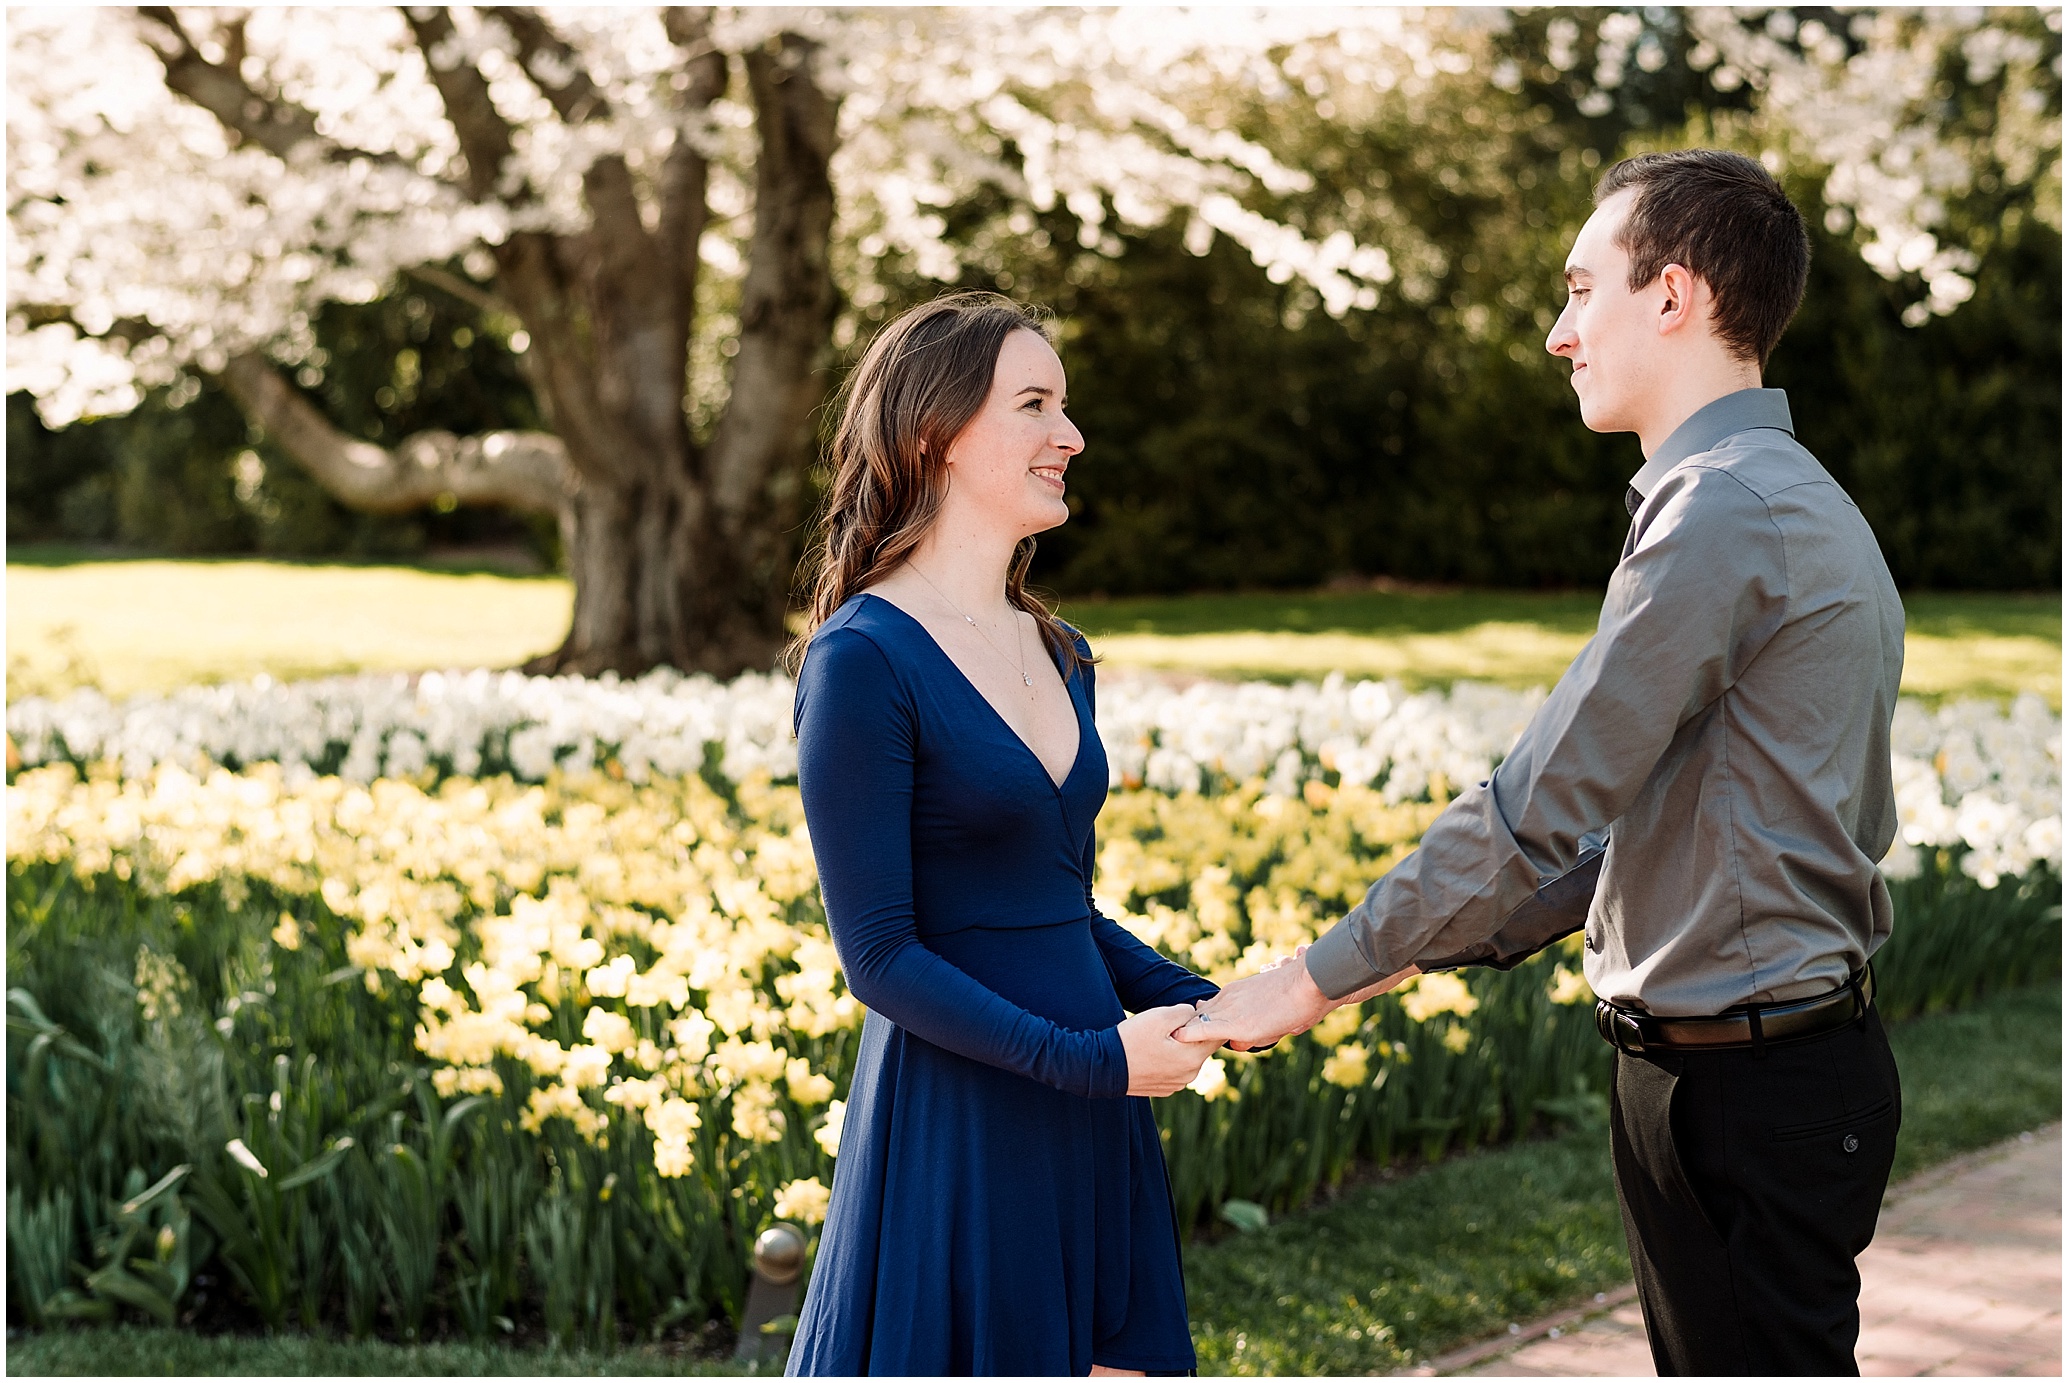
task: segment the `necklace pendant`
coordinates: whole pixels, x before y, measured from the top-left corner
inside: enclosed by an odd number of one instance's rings
[[[1032,684],[1030,675],[1023,672],[1022,674],[1023,682],[1027,687],[1031,688]]]

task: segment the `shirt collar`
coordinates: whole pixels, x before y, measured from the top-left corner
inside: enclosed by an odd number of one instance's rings
[[[1712,401],[1683,421],[1629,483],[1646,498],[1669,471],[1687,458],[1711,450],[1733,434],[1757,428],[1773,428],[1793,434],[1792,418],[1784,389],[1758,388],[1737,391]]]

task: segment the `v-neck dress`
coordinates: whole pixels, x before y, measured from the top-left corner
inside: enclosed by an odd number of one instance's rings
[[[1115,1027],[1127,1011],[1204,1000],[1217,990],[1099,914],[1091,899],[1096,819],[1107,795],[1108,765],[1094,725],[1093,675],[1088,662],[1066,680],[1080,732],[1077,757],[1061,785],[916,620],[881,597],[856,595],[817,630],[800,674],[796,702],[800,787],[829,922],[849,988],[867,1009],[824,1228],[788,1364],[791,1375],[1086,1374],[1094,1364],[1169,1374],[1194,1370],[1175,1216],[1157,1128],[1147,1099],[1127,1096],[1126,1058]]]

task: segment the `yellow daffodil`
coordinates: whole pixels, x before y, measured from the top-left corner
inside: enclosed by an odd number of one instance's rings
[[[795,1221],[805,1224],[819,1224],[825,1219],[830,1200],[830,1190],[816,1177],[788,1182],[778,1191],[773,1210],[779,1219]]]

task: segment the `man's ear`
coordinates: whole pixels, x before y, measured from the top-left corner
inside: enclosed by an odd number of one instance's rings
[[[1676,263],[1670,263],[1661,271],[1659,282],[1663,292],[1658,323],[1660,334],[1665,335],[1683,328],[1695,320],[1695,300],[1699,282],[1688,269]]]

